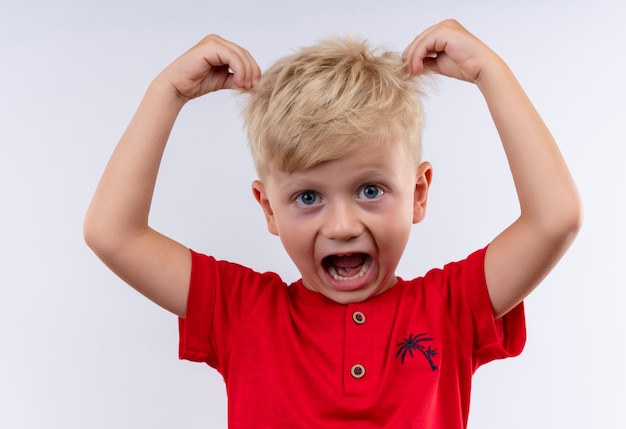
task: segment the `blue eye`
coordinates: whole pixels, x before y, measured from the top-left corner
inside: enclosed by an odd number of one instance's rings
[[[367,200],[371,200],[379,198],[383,195],[384,191],[378,186],[374,185],[364,185],[359,192],[359,197]]]
[[[309,191],[307,191],[300,194],[296,197],[296,202],[301,205],[306,206],[310,206],[315,204],[318,203],[320,198],[318,196],[315,192]]]

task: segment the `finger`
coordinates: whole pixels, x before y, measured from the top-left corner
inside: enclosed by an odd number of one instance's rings
[[[427,57],[423,62],[423,70],[426,70],[431,71],[437,74],[441,74],[439,66],[439,62],[444,54],[440,54],[436,56],[438,57]]]
[[[231,42],[223,41],[225,49],[219,53],[219,60],[225,64],[230,68],[232,75],[228,83],[237,88],[248,89],[252,88],[258,81],[261,74],[259,66],[249,52],[245,49]]]
[[[256,85],[260,79],[261,71],[258,65],[254,59],[246,49],[242,53],[241,59],[243,63],[244,69],[244,74],[242,75],[243,87],[245,89],[250,89]]]
[[[237,88],[246,89],[250,89],[258,83],[261,73],[259,68],[256,62],[252,61],[248,58],[236,57],[228,64],[231,72],[231,83]]]
[[[436,57],[437,52],[434,48],[433,36],[437,31],[439,24],[428,28],[418,35],[414,39],[407,47],[403,53],[403,59],[408,65],[411,74],[419,74],[425,69],[425,61],[429,58]]]

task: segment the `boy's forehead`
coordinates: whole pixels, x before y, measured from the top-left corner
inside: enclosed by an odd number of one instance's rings
[[[344,171],[348,174],[365,174],[376,175],[392,169],[417,167],[413,157],[408,152],[408,145],[399,140],[381,142],[380,140],[364,139],[341,156],[333,159],[327,159],[308,166],[287,171],[274,165],[268,165],[268,175],[276,184],[289,181],[299,177],[327,179],[326,175],[329,169]]]

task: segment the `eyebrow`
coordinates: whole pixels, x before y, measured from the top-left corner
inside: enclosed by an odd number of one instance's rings
[[[310,175],[306,175],[303,177],[291,177],[284,183],[279,186],[279,189],[285,190],[308,189],[314,190],[326,184],[323,179],[317,179],[318,174]],[[356,183],[365,184],[379,182],[386,182],[386,179],[391,175],[380,168],[372,168],[368,167],[364,170],[361,170],[355,174],[350,176],[350,179]]]

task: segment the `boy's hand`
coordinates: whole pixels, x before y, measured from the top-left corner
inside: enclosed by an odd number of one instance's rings
[[[426,70],[430,70],[442,75],[455,78],[473,83],[478,83],[482,72],[486,67],[488,63],[498,59],[497,55],[481,41],[469,32],[455,20],[447,20],[429,28],[416,37],[403,52],[403,59],[407,64],[412,75],[417,75]]]
[[[261,76],[261,72],[256,62],[249,52],[241,47],[216,35],[209,35],[192,48],[178,58],[163,71],[160,76],[168,82],[179,97],[186,101],[214,91],[225,89],[249,89],[255,86]]]

